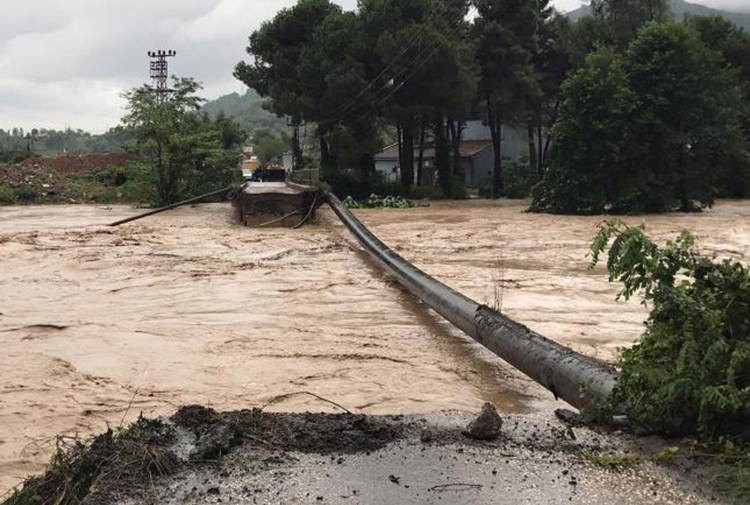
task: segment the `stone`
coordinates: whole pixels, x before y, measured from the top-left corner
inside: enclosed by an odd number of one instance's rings
[[[467,437],[477,440],[491,441],[499,438],[503,422],[496,409],[491,403],[485,403],[479,416],[467,426],[463,433]]]

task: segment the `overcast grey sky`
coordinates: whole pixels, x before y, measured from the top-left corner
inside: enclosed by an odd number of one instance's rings
[[[280,9],[294,4],[296,0],[27,0],[21,1],[2,0],[0,14],[0,128],[19,126],[26,128],[41,127],[61,129],[67,126],[98,132],[117,124],[122,114],[121,92],[148,80],[147,50],[156,49],[175,49],[179,56],[171,62],[170,72],[183,76],[191,76],[205,84],[204,96],[211,98],[244,88],[231,75],[234,65],[243,58],[248,35],[264,20],[271,18]],[[750,10],[750,0],[702,0],[704,4],[718,7]],[[563,11],[578,7],[581,0],[552,0]],[[355,8],[357,0],[335,0],[347,9]]]

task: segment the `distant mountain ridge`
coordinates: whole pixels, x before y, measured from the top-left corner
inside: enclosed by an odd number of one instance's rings
[[[287,128],[285,118],[280,118],[263,108],[264,99],[254,90],[249,88],[244,94],[232,93],[220,97],[203,105],[201,110],[213,118],[221,113],[236,120],[246,132],[251,134],[258,129],[266,129],[277,133]]]
[[[713,16],[718,15],[732,22],[738,26],[750,31],[750,13],[735,12],[707,7],[702,5],[687,2],[683,0],[670,0],[670,5],[672,12],[677,20],[682,20],[686,14],[692,15],[709,16]],[[591,6],[584,6],[580,8],[572,11],[567,14],[570,19],[575,20],[591,13]]]

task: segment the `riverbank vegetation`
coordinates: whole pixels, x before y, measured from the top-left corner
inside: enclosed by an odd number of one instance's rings
[[[126,93],[128,112],[122,122],[135,137],[128,150],[136,155],[150,169],[148,175],[153,182],[155,201],[158,205],[168,205],[181,199],[196,196],[226,187],[241,179],[238,168],[241,150],[245,137],[238,125],[232,120],[220,115],[212,120],[205,114],[200,114],[200,105],[204,100],[196,95],[201,86],[191,78],[175,78],[168,101],[163,99],[150,86],[143,86]]]
[[[607,267],[611,281],[622,282],[621,298],[628,299],[638,295],[651,310],[644,333],[633,347],[622,350],[618,365],[622,376],[612,396],[594,409],[607,416],[624,412],[637,430],[693,439],[692,453],[714,460],[727,468],[717,483],[745,499],[750,499],[750,490],[743,481],[750,473],[750,270],[741,262],[705,257],[698,253],[695,236],[684,230],[676,240],[660,247],[646,236],[644,226],[630,227],[614,217],[602,226],[592,245],[592,269],[609,245]]]
[[[677,240],[660,247],[646,236],[643,227],[630,227],[612,218],[601,229],[592,246],[592,268],[599,262],[600,256],[611,242],[607,263],[610,280],[622,282],[621,298],[628,299],[638,294],[651,310],[645,332],[635,346],[623,351],[619,365],[622,376],[612,402],[638,424],[672,435],[697,435],[712,440],[724,436],[750,436],[750,274],[748,268],[738,261],[709,259],[697,253],[694,236],[684,230]]]
[[[109,132],[122,149],[112,148],[108,154],[65,154],[50,158],[38,157],[31,145],[55,138],[55,132],[43,131],[26,134],[19,128],[9,138],[26,142],[26,148],[6,151],[12,164],[0,164],[0,205],[19,203],[131,203],[165,205],[220,189],[242,179],[238,167],[246,136],[236,122],[219,113],[214,119],[199,109],[204,99],[197,96],[200,85],[190,78],[175,78],[169,99],[164,100],[147,85],[126,92],[127,112],[121,126]],[[81,132],[67,137],[92,139]]]
[[[22,486],[3,501],[3,505],[78,505],[86,499],[90,502],[105,501],[120,492],[140,488],[153,482],[156,478],[173,473],[179,466],[179,461],[169,446],[175,436],[175,427],[158,420],[140,418],[127,428],[110,429],[105,433],[87,440],[60,436],[56,441],[56,450],[45,473],[41,476],[28,478]]]
[[[587,57],[584,67],[568,79],[563,87],[560,117],[554,128],[556,144],[550,165],[534,195],[534,209],[559,213],[626,213],[663,212],[676,209],[690,211],[712,205],[716,196],[746,197],[750,188],[750,166],[748,162],[748,129],[746,123],[750,111],[744,101],[748,95],[747,82],[741,83],[739,72],[730,66],[720,52],[704,44],[694,26],[704,27],[698,23],[651,22],[642,29],[624,51],[606,47],[597,49]],[[720,24],[717,29],[729,28]]]
[[[35,156],[54,156],[60,153],[106,153],[123,152],[127,142],[132,139],[132,135],[123,126],[118,126],[100,134],[93,134],[79,129],[75,130],[70,128],[63,130],[36,128],[29,130],[18,127],[6,130],[0,129],[0,164],[18,163]]]
[[[154,184],[147,167],[136,158],[126,153],[119,153],[63,155],[51,158],[31,158],[19,164],[8,166],[0,166],[0,205],[47,203],[127,203],[142,204],[154,201]]]

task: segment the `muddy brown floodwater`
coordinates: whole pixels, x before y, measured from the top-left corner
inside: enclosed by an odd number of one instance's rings
[[[454,329],[397,286],[372,263],[329,210],[324,210],[317,224],[298,231],[246,229],[233,223],[228,205],[214,204],[180,209],[113,230],[102,225],[138,212],[127,207],[65,206],[7,207],[0,210],[0,490],[8,489],[29,474],[41,471],[52,450],[55,434],[86,435],[131,420],[140,413],[169,414],[182,404],[198,403],[226,410],[259,406],[284,393],[308,391],[337,402],[354,411],[369,413],[420,413],[443,410],[476,410],[485,400],[495,403],[501,411],[521,413],[551,409],[550,395]],[[524,214],[525,203],[475,201],[439,204],[408,210],[358,211],[360,218],[379,237],[424,270],[476,300],[501,307],[508,315],[557,341],[598,358],[613,359],[617,348],[630,343],[640,334],[647,311],[636,302],[615,302],[616,286],[608,283],[603,268],[588,272],[585,254],[601,218]],[[750,256],[750,202],[725,201],[704,214],[645,216],[650,234],[664,241],[683,227],[698,233],[703,251],[741,259]],[[329,411],[332,407],[306,395],[275,404],[274,410]]]

